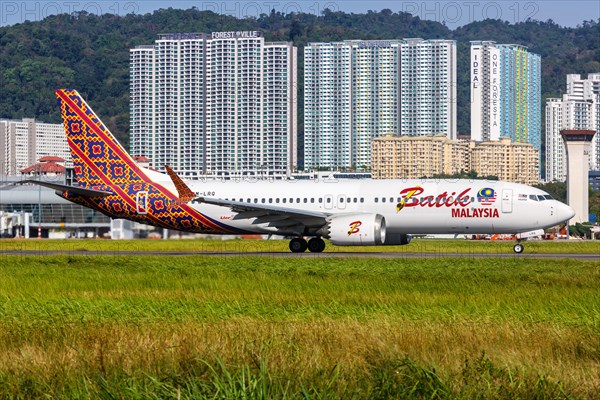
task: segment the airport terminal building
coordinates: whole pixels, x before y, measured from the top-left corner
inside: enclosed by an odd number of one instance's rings
[[[27,178],[62,184],[67,180],[65,175],[55,175],[53,176],[2,176],[0,182],[0,237],[38,237],[49,238],[92,237],[101,237],[108,234],[111,228],[111,219],[100,212],[72,203],[58,196],[53,189],[31,184],[19,184]]]

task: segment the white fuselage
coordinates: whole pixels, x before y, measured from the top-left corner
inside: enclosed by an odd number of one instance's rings
[[[213,198],[285,209],[310,211],[334,215],[361,213],[380,214],[385,218],[388,232],[406,234],[471,234],[518,233],[547,228],[567,221],[572,215],[572,209],[538,189],[517,183],[477,180],[330,180],[310,181],[306,180],[244,181],[239,182],[211,180],[187,182],[199,198]],[[206,204],[199,200],[193,200],[191,206],[210,218],[237,229],[261,233],[281,233],[280,229],[270,227],[266,224],[256,224],[253,218],[235,219],[236,213],[227,207]],[[160,182],[170,190],[176,191],[170,181]]]

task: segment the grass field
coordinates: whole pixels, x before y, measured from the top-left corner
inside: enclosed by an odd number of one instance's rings
[[[0,398],[214,398],[600,398],[600,262],[562,260],[447,258],[404,260],[372,259],[283,259],[256,256],[238,257],[83,257],[55,256],[37,257],[0,255]]]
[[[5,250],[78,251],[82,250],[93,252],[136,251],[144,252],[148,251],[209,252],[289,252],[287,240],[216,240],[212,239],[182,240],[124,240],[120,241],[102,240],[0,240],[0,251]],[[416,238],[407,246],[346,246],[342,247],[328,244],[325,252],[400,252],[409,253],[430,252],[450,255],[460,253],[508,254],[513,252],[513,241],[482,241],[460,240],[422,239]],[[526,254],[557,253],[571,254],[575,253],[596,254],[600,255],[600,241],[556,240],[558,241],[528,241],[524,242]]]

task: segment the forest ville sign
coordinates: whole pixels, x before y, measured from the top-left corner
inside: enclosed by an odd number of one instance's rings
[[[225,32],[212,32],[212,39],[217,39],[248,38],[258,38],[262,36],[262,32],[256,31],[227,31]]]

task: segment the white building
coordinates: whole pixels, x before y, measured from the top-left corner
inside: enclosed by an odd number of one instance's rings
[[[496,141],[502,138],[509,138],[514,142],[529,143],[539,150],[541,149],[541,56],[528,52],[527,47],[516,44],[497,44],[492,41],[471,41],[471,64],[470,68],[471,80],[471,139],[477,141]]]
[[[265,42],[260,32],[223,32],[183,34],[161,34],[153,46],[140,46],[130,51],[131,99],[131,153],[151,158],[154,168],[161,169],[166,163],[185,176],[195,176],[203,173],[216,174],[224,172],[239,174],[252,174],[258,171],[282,174],[296,168],[297,138],[297,51],[291,42]]]
[[[566,148],[559,132],[564,129],[575,130],[591,130],[600,131],[600,73],[588,74],[588,79],[583,79],[577,74],[567,74],[567,91],[562,98],[547,98],[545,123],[546,139],[546,181],[565,181],[567,172],[566,157]],[[593,139],[589,156],[589,170],[600,170],[600,135],[596,135]]]
[[[562,116],[563,115],[562,100],[555,98],[548,98],[545,109],[545,163],[545,179],[547,182],[558,181],[565,181],[567,172],[566,155],[566,151],[564,141],[559,131],[563,129]]]
[[[19,175],[21,170],[36,163],[38,159],[47,156],[56,156],[66,160],[66,166],[71,166],[71,155],[64,129],[62,124],[52,124],[37,122],[33,119],[25,118],[20,121],[10,120],[0,120],[0,175]]]
[[[416,38],[404,40],[401,46],[400,77],[400,96],[398,100],[400,111],[400,135],[444,135],[448,138],[453,140],[457,139],[456,96],[457,83],[456,78],[456,42],[452,40],[425,40]]]
[[[450,138],[456,138],[456,45],[454,41],[438,40],[407,39],[403,40],[349,40],[342,42],[320,43],[309,43],[305,48],[304,169],[370,168],[371,162],[371,143],[373,139],[387,134],[404,135],[421,135],[442,134]]]
[[[305,61],[304,124],[305,136],[304,155],[305,169],[327,168],[370,167],[371,139],[392,132],[398,132],[398,66],[400,41],[372,41],[350,40],[344,42],[328,43],[310,43],[305,49]]]

